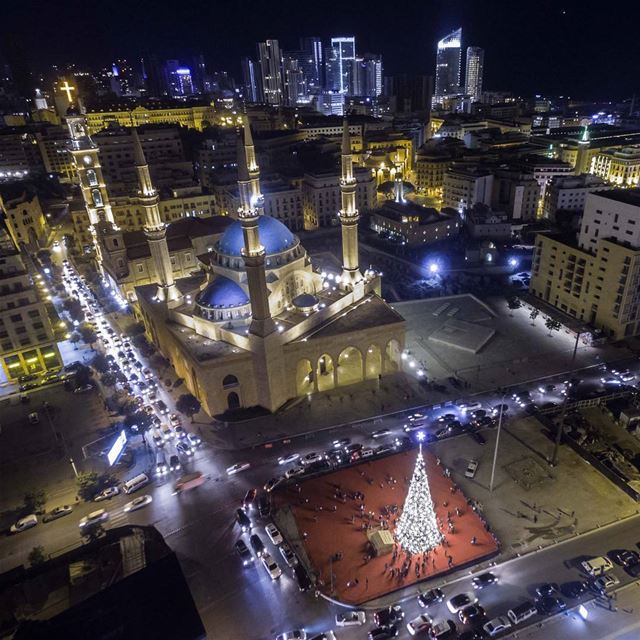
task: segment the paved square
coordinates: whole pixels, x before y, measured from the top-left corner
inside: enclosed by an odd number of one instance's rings
[[[424,451],[431,492],[442,533],[446,535],[446,546],[440,545],[427,556],[418,555],[413,557],[405,575],[398,575],[409,558],[400,549],[394,562],[392,553],[371,558],[367,534],[381,525],[381,518],[392,533],[406,496],[416,459],[416,451],[412,450],[353,466],[274,491],[274,504],[277,509],[290,506],[300,537],[291,541],[296,545],[301,541],[319,580],[319,587],[322,592],[348,604],[359,604],[424,580],[476,563],[498,551],[498,543],[452,480],[444,474],[444,469],[433,455]],[[398,507],[398,512],[385,516],[391,504]],[[448,516],[454,529],[449,531]]]

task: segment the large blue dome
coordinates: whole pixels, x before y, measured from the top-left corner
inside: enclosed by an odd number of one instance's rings
[[[258,226],[260,242],[264,247],[267,255],[278,253],[282,252],[294,246],[296,242],[296,238],[286,226],[278,220],[269,216],[263,215],[258,218]],[[235,256],[241,256],[241,251],[244,247],[244,240],[242,228],[240,221],[236,221],[227,228],[218,244],[218,252],[224,255]]]
[[[249,300],[244,290],[238,284],[227,278],[222,276],[218,276],[197,295],[196,301],[200,306],[208,308],[234,308],[248,304]]]

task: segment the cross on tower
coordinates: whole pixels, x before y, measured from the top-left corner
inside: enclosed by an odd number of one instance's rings
[[[72,100],[72,97],[71,92],[76,90],[73,86],[69,84],[67,80],[65,80],[65,82],[60,88],[61,91],[67,95],[67,99],[71,104]]]

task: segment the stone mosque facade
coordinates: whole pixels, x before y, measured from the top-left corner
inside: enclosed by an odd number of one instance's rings
[[[145,233],[160,282],[136,287],[139,309],[148,337],[170,361],[190,392],[198,398],[209,415],[259,405],[273,412],[299,397],[401,372],[405,335],[405,320],[380,297],[380,275],[372,270],[361,271],[358,262],[358,212],[355,205],[356,184],[347,121],[343,127],[340,225],[342,233],[342,273],[317,272],[298,237],[277,219],[264,215],[259,172],[249,123],[245,124],[238,141],[238,184],[241,204],[235,221],[228,226],[213,249],[198,258],[202,271],[189,277],[174,279],[166,239],[166,227],[159,214],[158,200],[140,142],[134,135],[140,200],[146,211]],[[97,149],[83,127],[83,121],[74,113],[67,118],[72,137],[72,146],[97,246],[106,246],[117,237],[97,156]]]

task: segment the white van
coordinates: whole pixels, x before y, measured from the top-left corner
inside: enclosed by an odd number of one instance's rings
[[[364,447],[360,452],[360,458],[367,458],[373,456],[375,452],[372,448],[368,447]]]
[[[514,607],[507,612],[508,617],[514,625],[516,625],[524,621],[537,614],[536,606],[531,601],[527,601],[515,607]]]
[[[147,485],[150,481],[146,474],[142,473],[127,481],[123,483],[124,492],[128,494],[132,493]]]
[[[581,565],[585,572],[592,576],[600,576],[613,569],[613,563],[607,557],[599,556],[587,561],[583,561]]]

